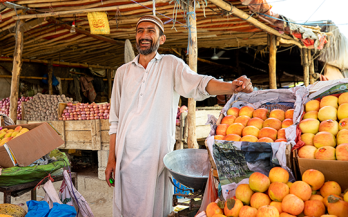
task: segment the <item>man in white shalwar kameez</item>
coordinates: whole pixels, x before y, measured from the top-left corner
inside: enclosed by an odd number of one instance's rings
[[[136,42],[139,55],[132,61],[118,68],[115,76],[111,98],[110,119],[110,151],[108,163],[105,173],[107,184],[114,187],[113,217],[166,217],[172,211],[172,203],[173,187],[168,178],[171,174],[164,168],[163,157],[173,150],[175,142],[175,128],[177,109],[180,95],[197,100],[203,100],[213,95],[232,94],[239,91],[252,92],[252,85],[249,79],[243,76],[231,83],[220,82],[211,77],[196,74],[180,59],[172,55],[161,55],[157,53],[158,46],[166,41],[162,20],[154,16],[144,16],[138,20],[136,31]],[[114,185],[108,180],[114,176]]]

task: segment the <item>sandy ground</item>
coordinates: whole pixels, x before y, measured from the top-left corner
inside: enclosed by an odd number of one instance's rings
[[[112,207],[113,189],[108,187],[105,181],[99,180],[98,177],[97,171],[94,170],[89,172],[82,172],[78,173],[78,190],[82,195],[86,199],[90,206],[95,217],[112,217]],[[12,197],[12,204],[22,205],[23,208],[27,210],[26,201],[30,201],[30,192],[16,198]],[[42,200],[46,193],[40,188],[37,192],[37,200]],[[58,191],[61,185],[61,181],[59,182],[55,182],[54,186],[58,193]],[[0,204],[3,203],[3,193],[0,193]]]

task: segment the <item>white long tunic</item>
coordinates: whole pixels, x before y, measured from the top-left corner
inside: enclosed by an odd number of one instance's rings
[[[116,72],[112,93],[110,113],[110,134],[116,133],[116,171],[114,195],[114,217],[166,217],[172,209],[172,201],[173,187],[168,178],[171,174],[164,168],[163,157],[173,150],[175,141],[175,124],[178,104],[180,95],[197,100],[203,100],[210,96],[205,89],[212,77],[199,75],[195,73],[180,59],[172,55],[162,55],[158,54],[151,60],[146,69],[138,62],[138,55],[133,61],[122,66]]]

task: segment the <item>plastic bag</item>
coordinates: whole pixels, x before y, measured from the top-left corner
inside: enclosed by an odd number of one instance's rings
[[[46,193],[44,198],[43,200],[47,202],[49,205],[50,210],[52,208],[54,203],[62,204],[55,189],[51,180],[49,180],[44,184],[43,188]]]
[[[65,204],[53,203],[53,207],[50,211],[47,217],[74,217],[78,214],[77,213],[74,207],[70,206]]]
[[[218,195],[217,191],[214,186],[213,179],[214,179],[211,169],[209,172],[209,176],[207,182],[203,196],[203,197],[200,209],[199,208],[199,212],[205,211],[207,206],[210,205],[208,204],[215,201],[218,199]]]
[[[110,34],[110,30],[109,23],[107,16],[108,15],[104,12],[89,12],[87,15],[89,23],[91,34]]]
[[[53,208],[51,209],[49,208],[49,204],[45,201],[38,201],[30,200],[32,201],[27,201],[28,211],[28,212],[25,217],[75,217],[77,213],[74,207],[68,205],[56,203],[53,203]]]
[[[78,210],[77,215],[79,217],[86,217],[86,216],[90,217],[94,217],[94,216],[87,202],[83,196],[76,190],[71,181],[71,180],[70,176],[66,170],[65,169],[63,173],[64,177],[59,193],[59,197],[61,201],[65,204],[75,207],[76,210]]]
[[[28,207],[28,212],[26,215],[26,217],[44,217],[48,214],[50,210],[49,205],[46,201],[41,201],[29,200],[31,201],[27,201],[26,203]]]

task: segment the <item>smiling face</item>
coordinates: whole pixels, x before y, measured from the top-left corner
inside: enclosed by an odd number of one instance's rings
[[[138,26],[136,32],[136,46],[139,53],[143,55],[148,55],[158,51],[159,45],[162,45],[165,41],[166,37],[163,34],[160,36],[161,31],[157,25],[151,22],[140,22]]]

